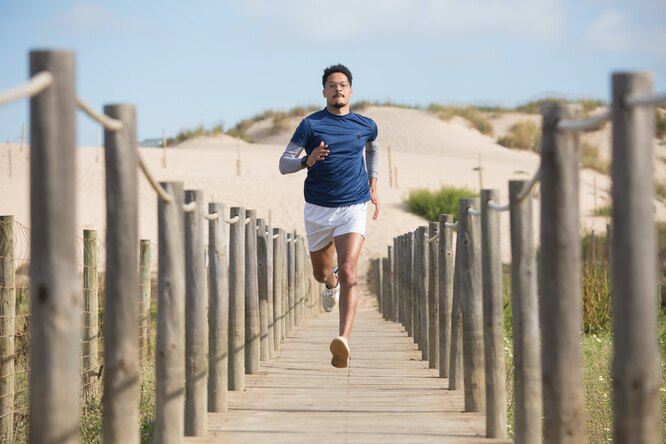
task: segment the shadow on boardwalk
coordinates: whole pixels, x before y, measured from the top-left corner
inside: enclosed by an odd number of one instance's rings
[[[463,391],[448,391],[448,380],[438,378],[438,369],[428,370],[426,361],[420,361],[415,346],[400,325],[385,321],[376,310],[360,304],[351,341],[352,360],[350,369],[336,369],[331,366],[328,345],[337,332],[338,313],[323,314],[319,318],[307,320],[283,346],[279,356],[267,363],[262,363],[260,375],[247,375],[245,392],[229,392],[229,412],[209,414],[209,433],[206,437],[186,438],[186,443],[330,443],[339,442],[360,443],[411,442],[482,443],[503,443],[512,441],[485,439],[485,417],[478,413],[463,413]]]

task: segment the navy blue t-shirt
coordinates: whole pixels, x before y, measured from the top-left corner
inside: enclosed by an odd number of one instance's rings
[[[334,115],[325,108],[301,120],[292,138],[291,142],[305,149],[308,156],[322,141],[328,146],[329,154],[324,160],[317,161],[308,171],[304,186],[304,196],[306,202],[325,207],[341,207],[366,202],[370,199],[368,176],[363,156],[365,143],[377,139],[377,124],[371,119],[352,112],[342,116]]]

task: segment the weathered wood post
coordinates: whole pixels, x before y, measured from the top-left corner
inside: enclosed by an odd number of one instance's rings
[[[464,385],[463,368],[463,349],[462,340],[463,335],[462,331],[463,327],[463,310],[462,306],[463,302],[462,287],[462,261],[463,249],[461,248],[462,242],[461,225],[459,219],[457,223],[456,246],[454,261],[453,286],[451,316],[450,350],[449,363],[449,390],[458,390],[463,389]],[[459,201],[459,208],[462,204]]]
[[[257,271],[256,210],[252,209],[246,211],[245,253],[245,370],[246,374],[258,374],[260,366],[260,330],[258,284]]]
[[[84,261],[83,276],[83,330],[82,357],[83,389],[84,393],[95,393],[97,389],[99,360],[98,351],[99,329],[98,268],[97,245],[97,230],[84,230],[84,246],[83,257]]]
[[[0,394],[0,436],[3,442],[13,442],[14,422],[14,403],[15,393],[14,388],[15,376],[15,326],[16,304],[14,254],[15,241],[14,234],[14,216],[0,216],[0,346]]]
[[[273,280],[274,277],[273,272],[274,265],[273,248],[273,229],[270,225],[266,225],[264,234],[266,249],[266,266],[267,283],[266,287],[267,295],[267,313],[266,313],[268,324],[268,355],[269,359],[273,359],[276,350],[275,345],[275,330],[274,311]]]
[[[414,244],[415,234],[414,232],[410,232],[406,234],[407,238],[406,253],[407,257],[406,268],[407,277],[406,281],[407,313],[406,312],[408,323],[408,336],[412,337],[415,344],[417,343],[418,336],[417,325],[417,305],[415,302],[416,293],[415,288],[414,252],[415,254]]]
[[[380,313],[382,313],[382,275],[381,258],[375,258],[370,261],[370,268],[369,273],[373,276],[374,284],[374,291],[377,298],[377,301]]]
[[[506,438],[507,434],[505,358],[504,360],[504,323],[503,300],[502,269],[500,243],[500,229],[499,212],[489,207],[489,202],[499,203],[499,191],[486,189],[481,192],[482,295],[484,346],[486,406],[486,436],[490,438]]]
[[[428,286],[428,261],[426,241],[426,226],[421,226],[416,230],[415,253],[415,277],[417,286],[418,318],[419,347],[422,352],[422,359],[427,361],[429,357],[428,353],[429,349],[428,344],[428,296],[427,292]]]
[[[294,319],[295,325],[301,325],[303,321],[303,296],[304,298],[303,289],[304,285],[303,266],[303,251],[301,246],[302,238],[294,234],[294,240],[293,244],[294,252],[294,298],[295,302],[294,311]]]
[[[139,266],[139,282],[140,280],[139,303],[140,311],[139,326],[140,336],[139,341],[140,363],[149,359],[151,355],[150,349],[151,345],[150,340],[150,315],[151,293],[151,244],[149,239],[140,239]]]
[[[257,266],[258,288],[260,339],[260,361],[269,361],[269,347],[270,349],[268,330],[269,326],[268,303],[269,294],[268,285],[268,252],[268,248],[266,236],[266,227],[264,219],[260,218],[257,221],[256,239],[257,243]]]
[[[655,130],[655,111],[653,106],[627,104],[627,98],[652,95],[653,90],[651,74],[646,73],[617,73],[612,76],[613,99],[612,111],[613,123],[613,160],[612,164],[613,228],[612,233],[613,325],[614,349],[612,366],[613,386],[613,429],[614,443],[657,443],[661,441],[659,388],[661,383],[661,375],[655,306],[657,298],[657,260],[654,212],[653,145]]]
[[[288,271],[289,266],[288,261],[288,234],[284,229],[280,229],[280,241],[282,245],[282,250],[283,254],[282,259],[283,263],[282,271],[281,312],[281,323],[282,321],[281,342],[285,341],[290,331],[289,318],[289,294]]]
[[[429,222],[428,232],[428,236],[431,240],[428,243],[428,311],[429,316],[428,323],[429,368],[434,369],[438,367],[439,363],[439,281],[438,254],[438,247],[439,239],[435,239],[438,233],[438,222]]]
[[[162,186],[171,197],[172,202],[165,202],[158,197],[158,288],[156,350],[156,396],[155,419],[155,442],[164,443],[181,443],[184,432],[185,335],[185,269],[183,195],[183,186],[181,182],[162,182]]]
[[[445,224],[454,222],[452,215],[446,214],[439,215],[439,232],[440,234],[438,247],[439,302],[439,378],[448,378],[449,372],[450,337],[451,329],[451,311],[453,296],[453,240],[452,236],[453,230]]]
[[[557,130],[558,121],[576,117],[574,105],[549,104],[542,107],[541,190],[541,283],[542,343],[544,426],[544,439],[546,444],[563,442],[576,443],[585,442],[585,421],[581,340],[580,244],[579,225],[579,150],[577,133]]]
[[[185,336],[186,346],[185,354],[186,362],[185,436],[201,436],[207,433],[207,395],[208,391],[207,370],[207,347],[208,343],[207,330],[207,302],[205,256],[204,223],[204,215],[206,211],[202,190],[185,190],[185,204],[189,207],[184,216],[185,234],[186,294],[185,306],[186,322],[186,332]]]
[[[209,298],[208,321],[209,330],[208,387],[208,412],[227,412],[229,349],[229,281],[228,270],[229,266],[228,247],[225,218],[225,205],[221,203],[209,203],[209,215],[217,214],[216,218],[209,220],[208,264],[208,282]]]
[[[31,51],[30,56],[30,77],[46,70],[53,74],[54,82],[48,89],[32,98],[30,102],[31,135],[30,166],[31,261],[30,266],[31,316],[29,441],[37,443],[77,443],[79,438],[81,310],[80,283],[78,276],[75,232],[76,196],[76,137],[75,116],[76,110],[75,55],[69,51]]]
[[[282,303],[283,299],[283,278],[284,256],[284,251],[281,232],[281,228],[272,228],[273,238],[272,240],[273,244],[273,319],[275,331],[274,343],[274,347],[277,352],[281,349],[281,342],[283,335],[282,331],[283,327]]]
[[[388,321],[390,317],[390,282],[391,278],[390,273],[390,260],[388,256],[387,256],[380,259],[381,263],[381,273],[382,277],[381,282],[383,302],[383,318]]]
[[[536,255],[534,239],[531,198],[529,194],[520,201],[519,196],[528,181],[509,181],[511,245],[512,260],[511,264],[512,326],[514,365],[514,396],[515,402],[514,425],[514,439],[517,444],[527,444],[542,441],[542,414],[543,410],[540,339]]]
[[[229,366],[228,370],[229,390],[238,391],[244,390],[245,384],[245,275],[245,250],[246,210],[242,207],[231,207],[230,212],[231,220],[237,220],[230,225],[229,242],[229,348]]]
[[[103,428],[103,440],[110,442],[139,443],[139,405],[137,323],[139,316],[136,292],[138,287],[138,257],[137,253],[138,237],[138,160],[136,136],[136,113],[133,104],[105,105],[104,113],[110,117],[121,121],[124,128],[120,133],[104,129],[107,215],[105,292],[104,301],[104,369]]]
[[[392,310],[390,318],[393,322],[398,322],[399,314],[399,308],[398,293],[397,286],[398,286],[397,243],[395,236],[393,239],[393,243],[389,252],[389,256],[391,279],[390,285],[391,291],[391,302]]]
[[[287,233],[287,260],[288,292],[288,334],[292,334],[295,327],[295,237],[293,233]]]
[[[465,412],[476,412],[483,411],[485,407],[485,381],[484,372],[485,366],[484,359],[483,306],[480,240],[481,235],[480,218],[469,213],[478,211],[480,207],[479,199],[461,199],[459,211],[459,242],[456,247],[462,251],[460,266],[461,277],[460,286],[462,298],[462,339],[465,401]]]

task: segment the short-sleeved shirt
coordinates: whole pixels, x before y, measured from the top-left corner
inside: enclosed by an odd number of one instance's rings
[[[325,159],[316,162],[308,171],[304,186],[304,196],[306,202],[326,207],[340,207],[370,201],[370,193],[367,171],[363,156],[365,144],[377,138],[377,125],[373,120],[353,112],[340,116],[334,114],[325,109],[310,115],[302,120],[292,137],[291,142],[304,148],[308,156],[322,141],[328,146],[329,154]]]

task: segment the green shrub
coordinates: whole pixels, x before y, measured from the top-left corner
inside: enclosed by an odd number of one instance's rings
[[[410,211],[432,221],[438,220],[440,214],[451,214],[457,219],[459,203],[459,199],[478,197],[478,193],[465,188],[447,187],[443,187],[438,191],[433,191],[423,188],[410,191],[406,201],[406,203]]]
[[[510,128],[508,134],[498,139],[497,143],[505,147],[533,151],[539,151],[541,135],[541,129],[535,122],[529,121],[522,121],[515,124]]]
[[[541,109],[542,105],[550,103],[576,103],[581,105],[583,113],[587,113],[601,106],[605,106],[605,104],[602,100],[592,99],[568,100],[563,98],[553,97],[547,97],[545,98],[528,102],[520,106],[516,107],[516,111],[532,114],[539,114]]]
[[[431,104],[428,109],[431,112],[437,115],[441,119],[447,121],[456,116],[462,117],[470,123],[472,127],[476,129],[483,134],[492,135],[493,131],[492,125],[484,113],[477,108],[473,107],[442,106],[444,105]]]

